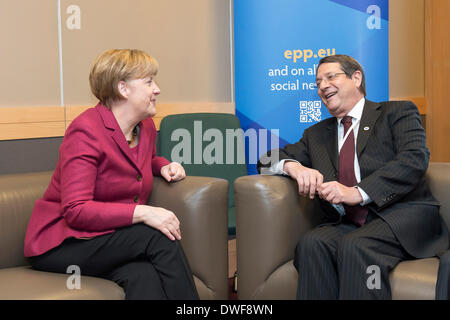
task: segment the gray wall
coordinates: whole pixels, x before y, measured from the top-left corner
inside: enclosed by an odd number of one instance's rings
[[[49,171],[54,170],[59,156],[58,151],[59,147],[62,142],[62,138],[47,138],[43,139],[32,139],[22,140],[0,141],[0,174],[20,173],[23,172]]]

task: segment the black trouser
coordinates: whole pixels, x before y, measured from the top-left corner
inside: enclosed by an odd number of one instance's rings
[[[81,270],[82,275],[102,277],[113,281],[124,288],[126,299],[177,299],[184,300],[199,299],[189,265],[179,242],[170,240],[158,230],[143,224],[137,224],[127,227],[121,228],[110,234],[100,236],[87,240],[70,238],[65,240],[61,245],[41,255],[30,259],[33,268],[44,271],[66,273],[68,265],[77,265]]]
[[[368,221],[361,228],[346,222],[336,225],[330,225],[319,227],[307,233],[298,243],[294,260],[294,264],[299,273],[297,295],[297,299],[391,299],[391,291],[389,281],[389,273],[399,262],[412,258],[402,247],[386,222],[369,212]],[[374,276],[378,278],[380,286],[377,288]]]

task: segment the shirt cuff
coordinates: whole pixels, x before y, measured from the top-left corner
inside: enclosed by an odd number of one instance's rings
[[[344,216],[345,214],[345,209],[343,205],[341,204],[331,204],[337,211],[340,215],[340,216]]]
[[[261,170],[261,174],[264,175],[281,175],[290,176],[283,170],[284,166],[284,163],[287,161],[293,161],[299,163],[298,161],[291,159],[284,159],[280,161],[268,168],[262,168]]]
[[[359,204],[362,206],[364,206],[372,202],[373,201],[367,193],[361,188],[357,186],[356,187],[360,193],[363,199],[363,201]]]

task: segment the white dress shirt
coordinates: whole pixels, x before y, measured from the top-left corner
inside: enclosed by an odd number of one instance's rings
[[[352,125],[354,136],[355,146],[354,167],[355,173],[355,177],[358,183],[361,181],[360,167],[356,151],[356,145],[359,127],[360,123],[365,102],[365,98],[363,98],[357,102],[357,103],[351,110],[347,115],[352,117]],[[278,174],[289,175],[283,171],[285,161],[292,161],[299,162],[292,159],[284,159],[273,165],[273,166],[264,172],[267,174]],[[344,127],[341,123],[342,118],[337,118],[338,138],[338,147],[339,153],[341,148],[344,143]],[[366,192],[359,187],[357,188],[364,200],[359,205],[365,205],[373,201],[369,196],[368,196]],[[342,204],[333,205],[340,214],[343,215],[345,214],[344,208]]]

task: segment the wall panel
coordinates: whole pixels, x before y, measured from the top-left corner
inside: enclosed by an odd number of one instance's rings
[[[216,0],[198,0],[194,1],[174,0],[134,0],[130,1],[110,0],[61,0],[63,23],[62,33],[63,45],[64,87],[65,105],[95,104],[95,99],[90,92],[88,81],[89,70],[92,62],[100,53],[109,48],[139,48],[154,56],[159,61],[160,69],[156,79],[161,89],[160,101],[166,102],[209,101],[231,101],[229,45],[229,2]],[[80,8],[80,28],[69,29],[66,24],[73,14],[67,13],[67,9],[74,4]]]
[[[450,1],[446,0],[426,0],[426,24],[426,43],[425,47],[426,53],[426,75],[425,88],[427,103],[427,140],[431,155],[431,161],[450,162],[450,149],[448,146],[448,142],[450,135],[450,129],[448,101],[448,95],[450,88],[448,79],[450,72]]]
[[[230,0],[131,0],[127,1],[111,0],[60,0],[61,8],[62,46],[64,79],[64,100],[66,108],[60,107],[57,4],[59,0],[0,0],[0,65],[2,72],[0,79],[0,140],[12,140],[0,142],[0,155],[8,154],[9,160],[0,162],[2,172],[35,170],[47,168],[46,163],[54,163],[61,138],[21,140],[16,139],[62,136],[68,123],[85,108],[95,105],[96,100],[89,91],[88,75],[91,62],[103,50],[113,47],[131,47],[144,49],[157,58],[160,64],[160,71],[156,79],[162,91],[157,104],[158,112],[154,120],[158,126],[161,117],[168,113],[212,111],[234,113],[234,106],[232,94],[230,43]],[[422,114],[427,112],[429,98],[425,100],[423,48],[424,38],[424,0],[390,0],[390,95],[392,99],[414,99]],[[74,28],[74,12],[66,12],[73,4],[80,9],[80,29]]]
[[[390,17],[389,36],[389,90],[391,99],[399,100],[402,97],[424,97],[425,93],[424,76],[425,72],[424,25],[424,0],[389,0]]]
[[[24,106],[59,105],[59,77],[57,23],[57,6],[55,0],[0,0],[0,7],[0,107]]]

